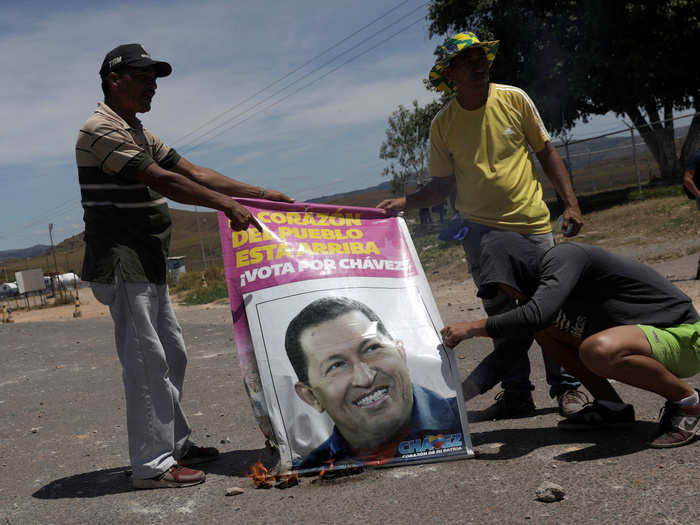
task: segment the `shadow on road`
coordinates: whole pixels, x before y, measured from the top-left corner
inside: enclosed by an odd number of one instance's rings
[[[41,499],[82,498],[89,498],[132,491],[130,474],[131,468],[124,466],[111,469],[101,470],[79,474],[55,480],[37,490],[32,496]]]
[[[472,423],[485,421],[489,421],[490,419],[484,415],[486,410],[471,410],[467,412],[467,414],[469,423]],[[525,415],[521,417],[517,417],[516,419],[522,419],[529,418],[535,416],[557,413],[558,409],[555,407],[538,408],[530,414]]]
[[[648,440],[657,427],[657,423],[637,421],[633,426],[623,429],[594,430],[590,431],[566,431],[556,428],[512,429],[502,429],[485,432],[471,432],[473,445],[480,448],[476,460],[507,460],[524,456],[540,448],[550,446],[572,444],[565,453],[555,456],[551,459],[568,462],[590,461],[629,455],[649,448]],[[491,453],[488,443],[501,445]],[[591,443],[587,447],[584,443]]]
[[[245,477],[250,470],[251,465],[260,461],[269,469],[278,462],[277,456],[273,455],[267,447],[255,450],[241,450],[222,453],[216,461],[208,464],[202,465],[202,469],[209,473],[220,475],[235,477]]]
[[[81,498],[92,498],[112,494],[117,494],[131,491],[131,468],[126,466],[95,471],[65,477],[51,482],[33,493],[33,497],[41,499]],[[208,473],[244,478],[250,466],[260,460],[269,468],[275,463],[277,459],[265,448],[256,450],[240,450],[223,453],[216,461],[201,466],[202,470]]]

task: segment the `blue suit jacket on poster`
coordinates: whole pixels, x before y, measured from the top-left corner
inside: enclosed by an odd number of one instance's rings
[[[409,430],[404,440],[421,439],[427,434],[457,434],[462,432],[460,417],[456,397],[446,398],[418,385],[412,384],[414,402]],[[352,448],[339,432],[335,426],[333,432],[329,438],[307,456],[294,462],[294,470],[300,470],[318,468],[327,464],[332,460],[353,460],[361,464],[361,460],[354,458]],[[396,455],[400,455],[397,450]]]

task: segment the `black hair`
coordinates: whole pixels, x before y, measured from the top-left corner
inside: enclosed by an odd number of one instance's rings
[[[393,339],[376,313],[363,303],[346,297],[323,297],[312,302],[302,309],[292,320],[288,325],[285,337],[285,347],[289,360],[293,367],[300,382],[308,384],[308,362],[300,341],[301,334],[305,329],[334,319],[347,313],[358,311],[371,321],[376,322],[378,331],[389,338]]]

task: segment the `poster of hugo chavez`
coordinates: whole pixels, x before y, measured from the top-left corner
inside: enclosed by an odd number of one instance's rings
[[[471,457],[473,453],[458,371],[452,351],[442,346],[439,334],[442,321],[403,218],[387,214],[380,209],[239,199],[256,217],[264,231],[251,228],[242,232],[232,231],[224,214],[218,213],[227,280],[241,370],[257,422],[270,443],[279,450],[281,469],[307,475],[323,470],[410,464]]]

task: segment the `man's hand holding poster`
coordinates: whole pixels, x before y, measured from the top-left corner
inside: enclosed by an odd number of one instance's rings
[[[403,218],[386,215],[383,210],[301,203],[290,204],[240,198],[256,217],[264,231],[233,232],[224,214],[219,214],[225,265],[241,369],[258,423],[270,442],[278,446],[282,468],[308,474],[325,469],[435,461],[470,456],[472,452],[458,372],[452,351],[441,346],[439,335],[442,322]]]

